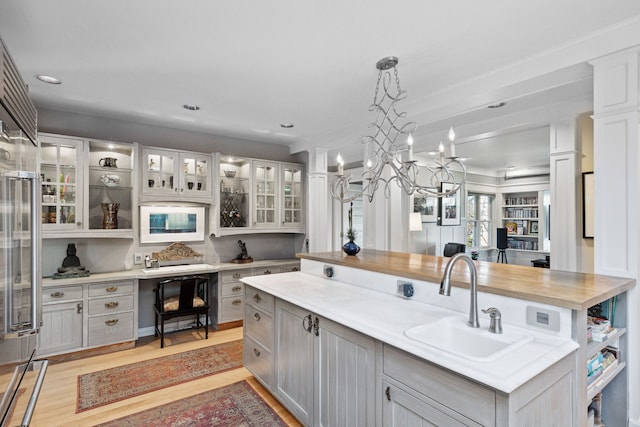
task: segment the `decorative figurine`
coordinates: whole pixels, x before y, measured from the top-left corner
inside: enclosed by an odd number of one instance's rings
[[[248,254],[246,247],[246,245],[242,240],[238,240],[238,244],[241,249],[241,253],[237,255],[237,257],[231,261],[234,263],[249,263],[253,261],[253,260]]]
[[[74,277],[84,277],[89,276],[89,271],[82,266],[79,258],[76,254],[77,252],[76,247],[74,243],[69,243],[66,250],[67,255],[64,259],[61,266],[53,276],[54,279]]]

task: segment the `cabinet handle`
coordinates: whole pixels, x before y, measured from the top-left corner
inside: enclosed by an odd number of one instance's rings
[[[232,304],[233,306],[237,306],[241,305],[242,301],[240,300],[234,300],[233,302],[232,300]]]
[[[243,276],[239,273],[235,273],[233,276],[234,279],[238,279],[242,277]]]
[[[106,320],[105,323],[108,326],[113,326],[117,324],[119,320],[117,319],[113,319],[109,320]]]
[[[290,270],[294,272],[299,271],[299,268],[298,267],[294,267]]]
[[[80,220],[78,223],[77,221],[77,226],[80,227],[82,226],[82,222]]]
[[[256,303],[260,303],[261,302],[261,298],[259,294],[257,293],[256,293],[253,298]]]
[[[314,331],[315,332],[315,336],[319,336],[319,319],[316,315],[313,325]]]
[[[119,303],[120,302],[114,301],[109,302],[105,303],[105,308],[110,309],[112,309],[118,307]]]
[[[311,315],[310,315],[303,317],[303,329],[308,332],[310,333],[312,329],[312,324]]]
[[[64,292],[57,291],[52,293],[49,295],[53,298],[62,298],[64,296]]]
[[[107,292],[112,293],[117,291],[118,290],[118,286],[111,286],[113,287],[109,287],[104,290]]]
[[[391,401],[391,391],[389,386],[388,386],[385,391],[385,395],[386,395],[388,401]]]
[[[254,348],[253,351],[256,357],[259,357],[261,353],[260,352],[257,348]]]
[[[77,312],[78,314],[82,313],[83,306],[81,302],[77,304]]]
[[[269,270],[265,270],[263,274],[266,275],[271,274],[271,271]]]
[[[260,314],[256,312],[254,315],[254,317],[256,321],[260,321],[261,319],[261,318]]]
[[[242,287],[240,286],[234,286],[232,289],[233,292],[237,292],[241,291]]]

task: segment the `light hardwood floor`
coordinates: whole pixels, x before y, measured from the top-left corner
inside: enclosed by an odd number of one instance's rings
[[[244,367],[152,392],[80,413],[76,413],[77,387],[77,379],[78,375],[181,352],[242,338],[242,327],[210,333],[207,340],[203,339],[198,332],[183,332],[169,335],[165,340],[165,349],[160,349],[159,340],[141,339],[135,348],[80,359],[57,363],[54,358],[49,366],[31,425],[35,427],[74,426],[90,426],[144,410],[175,400],[218,388],[246,378],[269,405],[291,426],[300,425],[252,376]]]

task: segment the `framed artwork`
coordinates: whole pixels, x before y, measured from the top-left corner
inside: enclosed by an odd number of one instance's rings
[[[437,198],[432,196],[426,195],[420,195],[414,196],[413,207],[413,213],[421,213],[421,222],[437,222],[437,215],[438,205]]]
[[[582,192],[583,228],[583,238],[594,238],[594,172],[584,172],[582,175]]]
[[[453,226],[460,225],[461,223],[462,208],[460,204],[460,188],[457,191],[447,196],[439,198],[438,209],[438,225],[445,226]],[[448,191],[454,188],[456,184],[443,182],[441,185],[441,191],[444,192]]]
[[[530,227],[529,234],[538,234],[538,221],[531,221],[530,223]]]
[[[516,222],[506,222],[505,225],[506,230],[508,235],[516,235],[518,230],[518,227]]]

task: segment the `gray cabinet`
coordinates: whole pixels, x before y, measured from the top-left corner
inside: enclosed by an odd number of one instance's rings
[[[274,324],[273,320],[274,306],[274,297],[247,285],[245,296],[244,347],[244,365],[263,385],[269,389],[273,389],[273,380],[274,360],[273,356],[274,340]]]
[[[47,288],[43,290],[43,319],[38,340],[38,355],[55,354],[77,349],[82,347],[83,335],[83,286],[68,286],[66,287]]]
[[[375,404],[375,345],[374,340],[329,320],[296,306],[277,299],[275,306],[275,366],[276,374],[274,388],[275,394],[300,422],[306,425],[323,426],[369,426],[374,424]]]
[[[88,316],[88,340],[87,345],[91,347],[133,340],[137,337],[137,322],[134,322],[136,304],[133,281],[112,282],[89,284],[87,318]]]

